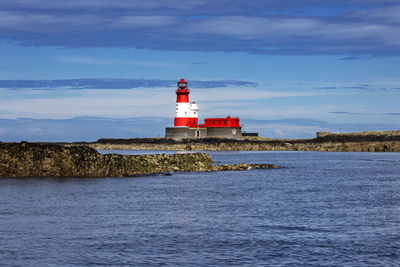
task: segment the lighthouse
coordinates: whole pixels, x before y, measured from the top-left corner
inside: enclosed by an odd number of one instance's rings
[[[174,127],[166,127],[165,137],[177,140],[187,139],[208,138],[221,138],[241,140],[243,139],[239,118],[233,118],[228,115],[226,118],[206,118],[202,124],[198,124],[198,105],[194,102],[189,102],[189,97],[190,91],[188,87],[188,82],[182,79],[177,83],[176,96],[176,106],[174,122]]]
[[[182,78],[178,83],[176,93],[177,97],[176,104],[176,110],[174,124],[175,127],[183,127],[196,128],[198,124],[198,106],[195,102],[189,103],[189,95],[190,91],[188,87],[188,83]]]

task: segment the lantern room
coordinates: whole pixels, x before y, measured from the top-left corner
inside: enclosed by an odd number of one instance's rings
[[[178,82],[177,87],[176,93],[177,95],[177,103],[189,103],[189,95],[190,91],[188,88],[188,82],[187,82],[183,79],[182,79]]]
[[[183,79],[181,79],[178,83],[178,90],[188,90],[188,83]]]

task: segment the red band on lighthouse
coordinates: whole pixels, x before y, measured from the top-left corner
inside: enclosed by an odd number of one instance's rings
[[[188,83],[183,79],[182,79],[178,82],[177,91],[176,89],[177,99],[177,103],[189,103],[189,98],[188,96],[190,92],[188,88]]]
[[[190,128],[196,128],[198,125],[198,118],[182,118],[176,117],[174,121],[174,126],[177,127],[184,127],[186,126]]]

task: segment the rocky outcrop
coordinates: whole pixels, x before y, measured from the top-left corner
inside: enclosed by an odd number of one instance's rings
[[[241,163],[243,164],[228,165],[230,164],[213,165],[211,169],[213,171],[227,171],[244,170],[261,169],[276,168],[280,168],[279,166],[271,164],[253,164]]]
[[[53,144],[38,144],[22,142],[23,143],[0,143],[0,177],[120,177],[145,175],[158,173],[204,171],[239,170],[245,170],[255,168],[274,168],[279,166],[264,164],[214,165],[210,155],[203,153],[175,154],[131,155],[108,154],[104,155],[98,153],[95,149],[85,146],[69,146]]]
[[[148,138],[126,139],[101,139],[93,143],[86,143],[90,146],[97,149],[120,149],[143,150],[183,150],[206,151],[269,151],[329,151],[352,152],[400,152],[400,131],[392,131],[390,132],[373,132],[346,134],[333,134],[317,138],[288,140],[278,139],[268,139],[234,140],[213,138],[199,139],[190,139],[177,141],[164,138]]]

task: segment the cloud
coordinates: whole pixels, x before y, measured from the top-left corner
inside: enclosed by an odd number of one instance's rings
[[[177,23],[177,19],[171,16],[124,16],[117,19],[118,20],[113,20],[113,22],[112,26],[118,28],[124,28],[124,27],[132,29],[136,28],[149,27],[153,27],[168,26],[173,25]]]
[[[208,64],[208,62],[192,62],[188,64],[197,65]]]
[[[379,91],[394,90],[398,90],[398,82],[390,82],[386,84],[381,83],[371,84],[357,84],[353,85],[349,84],[340,86],[323,86],[313,87],[314,89],[321,90],[355,90],[360,91],[358,90],[365,91],[374,91],[381,90]]]
[[[48,92],[34,91],[34,95],[21,96],[16,98],[11,97],[0,100],[0,116],[4,118],[19,118],[23,117],[38,118],[55,118],[59,119],[86,116],[120,117],[120,118],[148,116],[158,117],[168,115],[171,119],[174,115],[175,99],[174,89],[170,87],[157,87],[152,89],[134,90],[115,89],[111,90],[79,90],[75,92],[60,90],[48,95]],[[191,94],[191,100],[198,102],[201,110],[200,116],[226,116],[227,114],[256,117],[273,116],[279,116],[317,114],[325,110],[330,110],[329,105],[319,106],[288,107],[276,108],[263,105],[262,101],[266,99],[295,97],[309,95],[314,93],[300,92],[266,92],[250,87],[244,90],[239,88],[219,88],[213,91],[205,90],[193,90]],[[33,90],[24,90],[20,93],[25,95],[26,91],[31,92]]]
[[[75,0],[71,0],[67,1],[59,0],[45,1],[47,0],[2,0],[3,9],[14,10],[29,9],[45,11],[67,10],[80,11],[84,10],[86,11],[91,10],[102,11],[106,10],[123,11],[136,11],[138,10],[142,12],[145,10],[156,11],[160,9],[178,12],[182,12],[182,10],[189,10],[197,8],[205,4],[206,1],[199,1],[189,0],[184,2],[177,0],[154,0],[150,1],[132,0],[87,0],[83,1]]]
[[[191,0],[183,2],[176,0],[134,1],[116,0],[59,1],[29,0],[1,0],[2,10],[0,14],[0,39],[33,46],[88,47],[127,47],[147,49],[189,51],[214,51],[293,55],[326,54],[349,55],[341,58],[345,60],[357,59],[364,55],[371,56],[400,55],[400,6],[397,1],[386,0],[378,1],[344,1],[290,0],[250,1],[244,5],[243,1],[215,1],[205,0],[199,1]],[[323,10],[338,6],[349,11],[327,16]],[[301,14],[302,9],[319,11],[309,14]]]
[[[54,57],[55,60],[63,62],[72,63],[89,64],[102,65],[106,65],[111,64],[113,63],[108,60],[100,59],[91,57],[79,56],[57,56],[59,57]]]
[[[371,89],[370,85],[360,84],[362,85],[349,86],[341,87],[344,89],[351,89],[366,90],[371,90]]]
[[[399,15],[400,11],[400,6],[398,5],[396,6],[387,7],[381,8],[375,8],[372,10],[362,10],[351,12],[347,14],[346,13],[346,17],[364,21],[378,20],[389,24],[400,24],[400,19]]]
[[[347,56],[340,59],[341,60],[346,60],[344,61],[349,60],[357,60],[362,59],[362,57],[356,56]]]
[[[135,90],[127,90],[128,86],[136,86],[131,80],[125,81],[117,78],[117,82],[112,79],[89,81],[77,79],[66,81],[62,80],[14,81],[3,81],[0,87],[13,88],[15,90],[2,89],[3,97],[0,101],[0,117],[5,118],[19,118],[23,117],[63,119],[81,116],[96,116],[125,118],[130,117],[152,116],[154,117],[165,116],[174,117],[174,110],[176,81],[158,80],[160,85],[166,82],[171,82],[171,86],[162,87],[152,80],[140,80]],[[191,90],[190,100],[198,102],[201,110],[200,116],[226,116],[227,114],[256,117],[273,116],[310,115],[333,110],[329,105],[301,106],[297,105],[291,106],[284,104],[277,107],[265,105],[271,99],[281,99],[282,104],[291,98],[310,96],[319,96],[334,95],[335,93],[315,91],[266,91],[265,88],[261,88],[240,82],[236,85],[226,86],[235,82],[229,81],[224,83],[216,81],[216,83],[206,82],[199,82],[197,86],[203,86],[208,89]],[[219,86],[215,90],[209,89],[209,85]],[[148,82],[148,86],[144,86],[144,82]]]
[[[162,117],[109,118],[105,117],[76,117],[69,119],[0,119],[0,141],[6,142],[13,141],[58,141],[64,141],[68,142],[79,141],[94,141],[100,138],[127,138],[150,137],[163,137],[165,132],[165,127],[172,125],[174,119]],[[356,123],[352,124],[334,124],[324,121],[311,119],[289,118],[288,119],[270,120],[241,119],[241,123],[244,124],[244,130],[251,132],[259,132],[260,136],[276,138],[311,138],[315,137],[315,132],[320,131],[330,131],[335,133],[344,132],[351,132],[371,130],[392,130],[396,128],[394,125],[388,124],[371,123],[367,124]]]
[[[331,114],[335,114],[350,115],[366,115],[362,113],[347,112],[339,111],[334,111],[332,112],[328,112]]]
[[[173,123],[170,118],[154,117],[128,118],[122,119],[95,117],[77,117],[69,119],[0,119],[0,141],[54,141],[65,141],[69,142],[78,141],[94,141],[100,138],[123,138],[146,137],[164,137],[165,126]]]
[[[120,64],[118,65],[135,65],[145,67],[155,67],[168,68],[177,67],[178,65],[177,64],[161,62],[148,61],[132,60],[126,60],[114,58],[103,58],[83,56],[56,56],[58,57],[53,57],[54,60],[63,62],[72,63],[86,64],[103,65]]]
[[[4,88],[16,90],[17,89],[26,89],[49,90],[65,89],[68,88],[77,90],[80,89],[128,89],[146,87],[150,88],[161,87],[176,87],[177,80],[144,79],[124,79],[102,78],[88,78],[86,79],[71,79],[49,80],[0,80],[0,88]],[[220,88],[232,86],[247,87],[256,87],[259,85],[254,82],[233,80],[199,81],[194,80],[189,82],[189,86],[193,88]],[[78,58],[78,61],[82,60],[88,63],[92,63],[91,58]],[[95,61],[93,64],[108,64],[107,61]]]
[[[154,13],[163,12],[169,14],[185,14],[189,15],[200,14],[224,14],[251,13],[268,10],[277,11],[297,11],[303,8],[321,7],[328,8],[337,6],[346,7],[372,7],[386,5],[392,5],[399,2],[396,0],[326,0],[322,2],[318,0],[256,0],[245,2],[238,0],[221,0],[217,1],[209,0],[154,0],[150,1],[134,0],[87,0],[83,1],[77,0],[71,0],[67,1],[61,0],[54,0],[50,1],[44,0],[1,0],[2,8],[6,10],[18,10],[25,9],[39,11],[54,11],[65,10],[78,12],[95,10],[100,11],[110,10],[117,11],[127,11],[130,13],[134,13],[138,12],[142,13],[146,11]]]
[[[400,111],[399,113],[393,112],[395,113],[385,113],[382,115],[396,116],[400,116]]]
[[[240,88],[222,88],[212,92],[212,95],[208,92],[203,91],[199,91],[193,92],[193,98],[202,100],[202,103],[206,103],[210,105],[214,105],[217,107],[223,108],[227,105],[232,105],[233,102],[238,102],[239,104],[249,106],[249,104],[245,101],[269,99],[274,98],[299,97],[309,96],[328,95],[324,93],[314,92],[302,92],[274,91],[268,91],[253,89],[255,90],[244,90]],[[250,107],[253,112],[257,109],[256,107]],[[264,105],[260,105],[258,108],[265,108]]]
[[[47,118],[60,119],[85,116],[124,117],[162,116],[168,114],[173,117],[175,97],[171,88],[153,88],[141,90],[126,90],[122,89],[104,90],[78,90],[77,92],[67,93],[61,90],[59,95],[57,90],[53,95],[46,92],[39,92],[34,96],[22,98],[2,100],[0,104],[1,108],[0,113],[3,118],[19,118],[23,117],[38,118]]]
[[[323,87],[316,87],[313,89],[319,89],[330,90],[334,90],[338,88],[335,86],[325,86]]]

